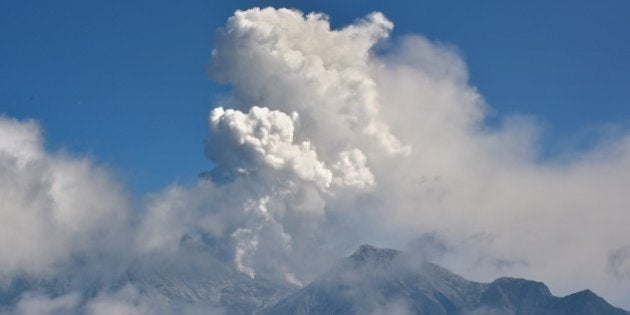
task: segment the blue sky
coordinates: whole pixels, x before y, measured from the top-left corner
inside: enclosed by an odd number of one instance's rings
[[[627,125],[630,116],[630,1],[521,2],[491,1],[478,2],[432,1],[269,1],[62,1],[0,0],[0,112],[11,117],[37,119],[46,131],[47,146],[54,150],[63,149],[73,154],[93,156],[97,161],[111,166],[135,192],[154,191],[173,181],[190,182],[201,172],[212,167],[202,154],[207,125],[207,114],[227,88],[213,83],[205,75],[215,29],[222,26],[235,9],[272,5],[298,8],[306,12],[321,11],[329,15],[334,26],[342,26],[372,11],[382,11],[395,25],[393,37],[411,33],[423,34],[431,39],[457,46],[469,66],[470,79],[498,114],[525,113],[536,115],[547,128],[544,148],[551,152],[567,143],[579,143],[589,130],[608,123]]]

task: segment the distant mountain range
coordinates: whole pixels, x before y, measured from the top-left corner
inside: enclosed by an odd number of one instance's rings
[[[0,287],[0,313],[10,313],[23,292],[34,291],[54,297],[80,290],[86,300],[102,287],[117,288],[130,283],[143,295],[175,312],[189,305],[207,305],[228,314],[414,314],[509,315],[513,314],[630,315],[627,311],[614,307],[588,289],[563,297],[554,297],[543,283],[523,279],[501,278],[491,283],[481,283],[470,281],[434,264],[417,259],[412,255],[392,249],[382,249],[363,244],[354,254],[342,260],[307,286],[301,287],[257,277],[253,279],[239,272],[228,263],[221,261],[201,252],[188,256],[184,265],[181,259],[166,260],[162,259],[139,263],[115,276],[115,280],[108,283],[85,283],[70,276],[44,281],[25,278],[16,279],[11,285]]]

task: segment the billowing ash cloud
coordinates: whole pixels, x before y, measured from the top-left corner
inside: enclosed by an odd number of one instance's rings
[[[390,132],[389,127],[381,118],[382,104],[376,89],[376,83],[370,74],[371,66],[370,50],[375,43],[387,37],[393,25],[380,13],[371,14],[364,20],[340,30],[331,30],[326,16],[319,14],[310,14],[304,17],[301,12],[284,9],[269,9],[238,11],[228,21],[226,28],[218,34],[210,68],[211,76],[220,81],[232,84],[243,108],[248,108],[252,105],[264,106],[287,113],[296,112],[300,115],[300,134],[307,135],[325,158],[333,159],[340,150],[375,143],[371,146],[391,154],[410,150]]]
[[[98,260],[101,267],[84,272],[92,275],[117,271],[115,264],[164,257],[186,261],[185,247],[200,239],[216,259],[233,264],[245,275],[305,284],[332,261],[364,242],[401,248],[407,244],[454,271],[476,280],[489,280],[503,274],[544,280],[557,295],[589,287],[620,305],[630,300],[628,275],[630,204],[626,189],[630,186],[630,135],[624,134],[603,140],[589,152],[541,160],[537,140],[544,133],[532,118],[517,116],[502,117],[500,127],[490,128],[484,124],[488,107],[468,80],[466,66],[454,49],[416,35],[395,39],[385,52],[373,53],[374,45],[387,40],[394,24],[376,12],[347,27],[332,30],[325,14],[304,14],[295,10],[266,8],[238,11],[217,34],[209,71],[213,79],[233,86],[230,103],[218,104],[210,113],[205,153],[217,166],[209,178],[187,188],[175,184],[147,197],[140,209],[131,209],[123,190],[104,169],[85,159],[44,151],[37,124],[0,118],[0,274],[4,280],[21,275],[49,276],[65,272],[78,261]],[[79,308],[97,314],[112,307],[135,307],[139,312],[158,312],[131,287],[101,291],[90,299],[72,294],[53,298],[33,292],[22,297],[21,310],[45,307],[60,311]]]
[[[257,167],[266,168],[281,172],[286,171],[303,180],[312,182],[323,189],[329,187],[332,180],[332,173],[322,162],[318,160],[317,153],[309,142],[294,143],[294,122],[298,119],[295,112],[290,116],[278,111],[271,111],[267,108],[252,107],[247,114],[233,110],[225,110],[220,107],[212,111],[210,117],[210,140],[212,144],[221,143],[225,146],[218,149],[212,145],[208,146],[207,153],[208,157],[223,167],[242,173],[255,172]]]
[[[622,301],[630,283],[614,276],[610,266],[622,266],[619,249],[628,246],[630,235],[625,223],[630,217],[630,201],[623,192],[630,183],[626,170],[630,165],[630,137],[623,135],[603,141],[591,151],[555,159],[541,160],[538,141],[543,132],[534,119],[523,116],[503,116],[500,128],[485,127],[488,106],[468,81],[466,66],[454,49],[413,35],[395,40],[390,50],[374,54],[374,45],[386,39],[394,24],[377,12],[345,28],[332,30],[325,14],[304,14],[293,10],[265,8],[237,12],[218,33],[209,70],[213,78],[233,86],[230,116],[248,117],[246,125],[231,120],[215,122],[230,110],[216,109],[212,112],[206,152],[220,167],[245,174],[239,181],[257,181],[269,189],[257,191],[266,197],[263,219],[276,222],[285,236],[287,252],[295,253],[295,247],[347,248],[360,241],[399,246],[422,235],[431,235],[448,250],[441,252],[439,262],[475,279],[487,280],[500,274],[545,279],[559,294],[587,286]],[[282,132],[250,122],[260,112],[284,116],[286,137],[280,137]],[[309,224],[310,229],[291,229],[303,213],[292,201],[307,188],[313,197],[300,203],[311,216],[298,224]],[[254,256],[265,254],[260,247],[266,238],[259,237],[244,250]],[[268,141],[277,136],[285,141]],[[294,163],[305,161],[301,168]]]

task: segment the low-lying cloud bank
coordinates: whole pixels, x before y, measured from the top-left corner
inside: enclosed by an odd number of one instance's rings
[[[602,140],[593,149],[557,159],[541,159],[539,141],[542,130],[532,119],[518,116],[503,117],[499,128],[483,124],[489,108],[468,80],[466,65],[452,48],[415,35],[394,39],[390,49],[374,53],[374,45],[386,40],[394,24],[378,12],[342,29],[331,29],[327,16],[284,9],[255,9],[237,12],[218,33],[209,71],[213,79],[234,87],[230,100],[210,111],[205,154],[218,166],[191,188],[174,185],[147,197],[142,209],[132,209],[124,188],[106,170],[87,159],[45,151],[39,127],[33,122],[0,117],[0,279],[5,284],[24,276],[51,279],[80,264],[78,273],[102,283],[134,261],[177,254],[185,238],[202,238],[216,258],[231,263],[250,277],[264,276],[296,284],[307,283],[331,261],[363,242],[395,247],[408,246],[456,272],[479,281],[506,275],[544,280],[557,295],[589,287],[618,305],[629,307],[630,295],[630,198],[626,195],[630,182],[630,134]],[[124,293],[104,291],[87,298],[78,293],[56,298],[29,293],[21,297],[16,313],[38,309],[64,310],[79,307],[94,315],[110,307],[134,307],[137,313],[156,313],[131,286]]]

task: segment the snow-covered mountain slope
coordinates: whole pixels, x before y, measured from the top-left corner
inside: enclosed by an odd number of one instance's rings
[[[192,308],[196,310],[193,314],[252,314],[257,310],[274,304],[299,288],[293,285],[260,277],[252,278],[240,272],[228,261],[222,261],[203,251],[196,251],[189,248],[173,255],[145,256],[138,260],[128,264],[124,269],[95,273],[91,267],[77,264],[72,268],[62,271],[52,278],[19,277],[0,287],[0,314],[10,314],[17,313],[17,306],[22,301],[30,299],[34,296],[54,300],[67,296],[77,296],[76,305],[62,313],[92,314],[85,311],[86,305],[102,296],[133,294],[130,304],[151,304],[149,315],[155,309],[161,314],[178,313]],[[91,275],[111,273],[106,279],[96,279]],[[213,312],[203,312],[208,308]]]
[[[434,315],[452,314],[463,315],[564,315],[626,315],[630,313],[610,305],[605,300],[588,290],[562,297],[554,297],[544,283],[521,279],[501,278],[489,283],[479,283],[465,279],[437,265],[422,260],[410,254],[391,249],[382,249],[364,244],[352,255],[342,260],[305,287],[301,288],[260,276],[252,278],[238,271],[229,261],[221,260],[206,251],[188,247],[176,255],[147,257],[129,264],[106,279],[90,277],[91,270],[99,266],[89,265],[66,270],[54,279],[37,279],[22,277],[0,287],[0,313],[13,314],[22,298],[33,298],[33,292],[52,300],[75,295],[75,305],[64,312],[55,312],[83,314],[91,301],[98,300],[100,296],[121,292],[135,295],[131,303],[137,305],[150,304],[149,310],[159,310],[160,314],[178,313],[187,314],[184,310],[195,309],[194,314],[414,314]]]
[[[415,259],[413,256],[391,249],[380,249],[364,244],[352,255],[304,288],[270,308],[262,311],[263,314],[503,314],[630,314],[625,311],[614,307],[590,291],[584,291],[561,298],[552,296],[549,290],[543,283],[521,279],[501,278],[491,283],[487,284],[470,281],[434,264]]]

